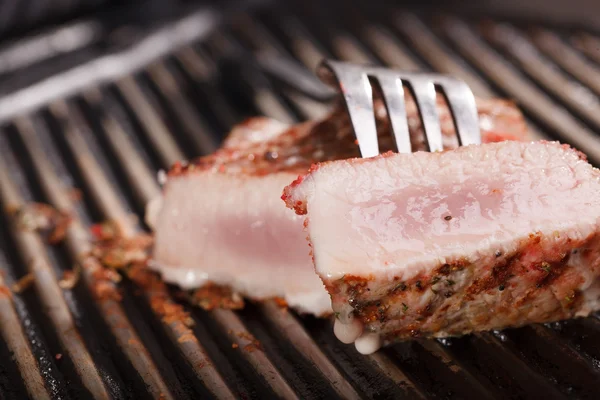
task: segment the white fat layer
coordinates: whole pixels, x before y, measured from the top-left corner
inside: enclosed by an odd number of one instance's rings
[[[293,293],[285,293],[283,297],[289,306],[302,313],[309,313],[318,316],[329,315],[331,312],[331,299],[326,290],[316,290],[316,291]]]
[[[337,338],[342,342],[346,344],[350,344],[354,342],[359,338],[363,331],[363,324],[359,320],[355,319],[352,320],[348,323],[343,323],[337,319],[336,319],[334,323],[334,333]]]
[[[214,282],[215,278],[202,270],[196,269],[188,269],[176,268],[162,265],[153,260],[148,264],[149,268],[160,273],[164,281],[180,286],[183,290],[192,290],[201,287],[210,282],[226,285],[245,296],[257,300],[264,300],[274,297],[282,297],[290,307],[301,313],[306,313],[318,316],[323,316],[331,313],[331,302],[329,294],[324,290],[315,290],[303,292],[283,293],[272,293],[265,291],[264,296],[257,296],[255,291],[251,292],[246,288],[235,283],[235,281],[223,282]]]
[[[376,333],[366,333],[357,338],[355,342],[355,347],[358,352],[365,355],[371,354],[375,352],[380,349],[381,345],[382,345],[380,335]]]
[[[185,288],[197,288],[209,281],[215,284],[225,286],[250,299],[261,300],[277,297],[284,299],[290,307],[309,313],[319,315],[331,313],[331,300],[320,278],[315,274],[303,226],[303,218],[285,207],[280,198],[283,187],[296,176],[288,173],[272,174],[261,178],[205,173],[194,173],[171,178],[165,187],[163,204],[156,219],[155,242],[153,250],[154,268],[162,274],[165,280]]]
[[[144,220],[147,225],[153,230],[155,229],[156,223],[158,216],[163,204],[163,197],[164,196],[160,195],[150,200],[146,205],[145,212],[145,216]]]
[[[160,272],[163,278],[166,282],[175,283],[184,290],[191,290],[205,285],[209,280],[209,275],[201,270],[184,269],[169,267],[163,265],[152,260],[152,261],[148,263],[148,267],[153,270]]]
[[[166,183],[168,178],[167,177],[167,173],[165,172],[166,171],[162,169],[158,171],[157,176],[157,182],[158,182],[160,186],[164,186]]]

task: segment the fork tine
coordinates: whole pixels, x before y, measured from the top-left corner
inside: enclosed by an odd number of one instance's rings
[[[410,153],[412,149],[411,147],[410,136],[406,112],[404,91],[402,81],[397,73],[379,70],[376,79],[381,88],[385,105],[387,110],[387,114],[390,121],[398,150],[401,153]]]
[[[425,79],[413,76],[407,81],[413,92],[423,124],[425,134],[430,152],[442,151],[443,147],[442,136],[436,104],[436,92],[434,83],[429,79]]]
[[[481,137],[477,117],[478,113],[474,96],[467,84],[461,81],[452,79],[445,79],[439,83],[448,101],[459,138],[460,145],[464,146],[472,144],[481,144]]]
[[[446,97],[449,108],[455,124],[460,145],[481,144],[481,139],[478,118],[478,112],[473,93],[466,83],[457,79],[436,74],[423,74],[407,73],[381,68],[328,60],[323,60],[317,70],[320,78],[326,83],[340,88],[350,117],[352,128],[357,139],[362,157],[371,157],[379,154],[377,129],[373,101],[373,89],[370,83],[371,78],[380,88],[399,153],[410,153],[412,149],[408,123],[403,82],[411,89],[422,122],[425,138],[430,152],[443,151],[443,137],[437,107],[437,98],[436,87],[439,87]]]
[[[361,154],[363,158],[372,157],[379,154],[377,133],[374,112],[372,88],[364,68],[340,62],[325,60],[321,64],[318,70],[320,78],[329,84],[331,79],[331,73],[337,81],[345,100],[355,134],[357,138]]]

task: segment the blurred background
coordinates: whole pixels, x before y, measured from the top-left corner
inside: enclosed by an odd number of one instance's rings
[[[158,7],[166,10],[176,8],[186,4],[220,4],[231,3],[231,0],[222,1],[180,0],[171,1],[167,0],[127,0],[123,1],[111,0],[1,0],[0,4],[0,32],[6,40],[7,36],[16,36],[45,25],[63,22],[73,18],[91,15],[100,11],[119,10],[130,7]],[[532,0],[528,1],[508,0],[483,0],[479,1],[441,0],[406,0],[402,1],[387,1],[398,5],[443,8],[452,10],[457,8],[475,10],[485,13],[537,17],[542,16],[547,19],[553,19],[560,22],[598,24],[600,7],[595,0]]]

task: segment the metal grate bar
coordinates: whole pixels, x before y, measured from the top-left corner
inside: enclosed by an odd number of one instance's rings
[[[334,388],[340,397],[346,399],[357,399],[361,397],[352,386],[340,373],[313,340],[302,326],[295,316],[288,310],[280,307],[272,301],[267,301],[261,307],[265,316],[279,331],[282,336],[287,338],[296,348],[299,352],[303,355],[324,375]]]
[[[568,341],[571,346],[594,367],[596,371],[600,370],[600,349],[595,341],[600,333],[600,322],[594,315],[593,317],[582,320],[567,321],[559,324],[550,324],[554,332],[562,338]]]
[[[133,235],[137,230],[132,221],[123,208],[115,193],[113,188],[90,152],[84,140],[74,131],[72,118],[77,118],[77,113],[72,107],[68,107],[65,103],[55,103],[53,106],[55,114],[60,111],[66,124],[64,128],[68,143],[84,178],[90,186],[102,195],[95,194],[94,198],[104,213],[105,217],[119,224],[124,235],[129,236]],[[158,315],[168,336],[177,346],[195,373],[205,384],[210,391],[220,398],[235,398],[223,379],[213,366],[205,351],[192,331],[180,319],[172,320]],[[168,305],[176,304],[170,297],[166,290],[165,284],[148,287],[143,287],[145,295],[151,305],[153,300],[158,299]],[[130,177],[137,176],[139,170],[129,170]],[[127,164],[129,168],[139,167],[141,164]],[[116,135],[119,132],[112,132]],[[122,141],[126,140],[122,137]]]
[[[129,222],[131,217],[126,211],[120,208],[120,200],[105,190],[106,187],[111,187],[109,180],[102,173],[101,167],[96,163],[92,157],[84,157],[83,154],[88,154],[90,151],[80,152],[86,150],[87,146],[83,137],[78,131],[78,127],[84,126],[83,118],[77,111],[68,106],[66,102],[61,100],[50,104],[49,109],[53,116],[61,125],[64,131],[64,138],[67,144],[76,156],[75,159],[78,168],[85,177],[90,176],[98,176],[97,181],[94,181],[89,187],[92,193],[92,197],[97,203],[104,214],[109,215],[112,222],[116,224],[120,230],[125,236],[129,236],[133,235],[135,231]]]
[[[548,382],[552,383],[554,387],[568,396],[578,396],[582,387],[592,388],[597,380],[597,373],[588,362],[581,357],[572,358],[573,352],[565,340],[554,335],[551,330],[539,325],[533,325],[519,330],[509,330],[495,333],[494,337],[506,351],[510,352],[520,359],[534,372]],[[555,369],[559,362],[561,366],[560,370]],[[510,358],[506,363],[510,363]]]
[[[133,143],[127,139],[123,126],[110,113],[104,113],[100,105],[104,99],[101,91],[96,88],[92,88],[85,91],[83,95],[88,104],[93,108],[94,113],[100,120],[101,125],[114,153],[122,166],[127,165],[124,171],[128,174],[127,178],[131,184],[135,187],[134,193],[138,194],[138,200],[143,206],[148,199],[153,199],[160,195],[160,191],[157,186],[156,181],[153,177],[144,175],[140,176],[134,172],[141,169],[148,168],[145,162],[140,156],[138,151]]]
[[[47,313],[60,341],[62,349],[72,361],[75,369],[84,386],[95,399],[110,399],[109,393],[76,327],[62,292],[57,282],[58,281],[47,257],[44,245],[37,233],[24,230],[19,227],[15,216],[13,215],[10,221],[10,229],[29,271],[34,277],[34,286],[42,303],[46,308]],[[13,210],[13,213],[22,208],[25,204],[17,189],[11,179],[5,164],[0,160],[0,198],[6,210]]]
[[[281,55],[286,54],[287,50],[276,40],[269,30],[261,24],[254,18],[252,18],[248,15],[243,15],[235,19],[234,29],[240,33],[242,38],[246,39],[249,46],[256,53],[271,53]]]
[[[196,153],[200,155],[212,153],[217,149],[218,145],[215,134],[210,132],[209,126],[205,123],[191,107],[188,101],[184,98],[183,89],[178,81],[168,69],[164,62],[157,62],[148,67],[148,72],[153,82],[155,82],[161,92],[168,101],[172,109],[180,121],[183,128],[186,132],[186,136],[192,139],[195,146]]]
[[[175,56],[186,76],[187,74],[189,85],[192,89],[199,87],[198,92],[202,93],[205,97],[205,101],[210,107],[210,113],[214,115],[216,119],[225,130],[234,125],[239,119],[232,108],[227,102],[217,83],[219,77],[217,67],[208,57],[197,49],[188,46],[178,51]]]
[[[346,33],[338,33],[331,39],[334,52],[339,58],[345,60],[361,64],[374,64],[375,62],[374,58],[366,52],[355,38]]]
[[[440,360],[446,368],[456,375],[456,379],[465,380],[474,397],[482,399],[487,398],[499,398],[500,394],[493,391],[493,389],[478,380],[467,368],[464,362],[461,362],[457,357],[453,357],[451,353],[441,344],[437,341],[433,340],[423,340],[418,342],[432,355]]]
[[[587,88],[563,74],[547,59],[543,57],[525,36],[507,24],[495,24],[489,21],[481,29],[488,40],[497,46],[503,49],[518,62],[520,67],[533,79],[576,112],[592,123],[596,129],[600,129],[600,100]]]
[[[600,38],[588,33],[581,32],[572,37],[572,41],[575,47],[576,47],[590,58],[600,64]]]
[[[409,53],[405,47],[391,32],[380,26],[368,25],[364,30],[364,35],[369,46],[386,65],[404,70],[408,72],[416,72],[423,69],[422,65],[408,54]]]
[[[11,355],[15,363],[20,359],[24,361],[26,357],[21,354],[30,350],[35,360],[35,364],[25,363],[32,368],[26,372],[33,375],[36,367],[43,379],[44,387],[52,399],[62,399],[67,398],[67,393],[65,381],[55,362],[56,358],[55,354],[47,345],[40,328],[44,323],[39,321],[34,314],[28,308],[26,300],[31,293],[25,292],[21,294],[13,292],[11,296],[12,306],[18,317],[24,335],[23,340],[27,343],[27,347],[20,347]],[[9,254],[12,244],[8,237],[4,236],[5,230],[0,237],[2,241],[0,256],[0,270],[5,284],[9,289],[16,283],[13,274],[18,268],[18,259],[15,264]],[[28,382],[23,382],[25,391],[21,392],[22,396],[26,396],[28,391]],[[12,160],[6,164],[10,166],[14,165],[16,161]],[[24,378],[21,371],[21,380]],[[7,351],[9,347],[7,342]]]
[[[285,399],[298,399],[298,397],[291,388],[286,380],[280,373],[265,353],[261,346],[256,344],[256,339],[246,328],[238,316],[230,310],[216,309],[211,312],[211,315],[226,333],[228,338],[240,349],[243,356],[266,382],[277,395]]]
[[[530,36],[535,45],[543,51],[555,63],[574,76],[597,94],[600,95],[600,66],[590,61],[584,56],[569,46],[555,33],[547,29],[537,27],[530,30]]]
[[[535,345],[540,345],[538,353],[542,357],[548,359],[550,363],[556,365],[560,364],[563,368],[555,376],[561,375],[561,371],[569,376],[568,382],[579,388],[585,387],[591,383],[596,384],[598,372],[596,366],[582,355],[573,345],[557,334],[554,330],[542,325],[533,325],[520,331],[521,332],[531,332],[532,346],[521,345],[521,341],[518,341],[520,348],[531,349],[535,348]],[[574,392],[574,389],[566,387],[568,392]]]
[[[437,70],[457,77],[465,81],[469,86],[476,96],[487,97],[495,95],[487,83],[461,65],[447,52],[442,48],[442,44],[436,38],[414,14],[404,13],[399,13],[394,18],[394,26],[409,40],[412,47],[417,51]]]
[[[236,30],[240,39],[244,39],[259,57],[265,54],[270,54],[282,59],[292,59],[291,54],[286,47],[281,41],[276,39],[276,34],[271,32],[262,22],[256,19],[246,17],[241,19],[240,23],[236,25]],[[282,89],[282,96],[291,101],[304,117],[310,119],[319,119],[324,117],[331,109],[330,105],[315,101],[305,96],[296,93],[290,90]],[[292,51],[300,51],[300,61],[305,64],[309,72],[313,72],[316,68],[319,62],[325,58],[323,50],[317,46],[312,45],[308,38],[300,38],[298,32],[294,37],[301,40],[296,46],[292,46]],[[309,48],[299,48],[302,46],[309,46]]]
[[[294,120],[295,111],[291,109],[289,104],[282,100],[279,93],[272,88],[270,83],[259,71],[253,70],[250,71],[246,70],[248,76],[240,77],[245,79],[245,83],[250,86],[251,91],[250,95],[260,114],[265,115],[285,123],[292,124]],[[242,47],[232,36],[224,32],[220,32],[211,37],[208,42],[210,49],[220,57],[231,55],[239,54]]]
[[[28,393],[30,397],[42,400],[50,399],[51,395],[45,387],[41,372],[36,360],[32,352],[27,339],[22,328],[21,323],[13,305],[12,296],[10,288],[5,284],[4,279],[0,275],[0,333],[9,350],[12,354],[17,365]],[[0,267],[3,271],[6,267],[2,264]]]
[[[498,94],[481,78],[456,59],[456,55],[448,50],[423,23],[422,21],[413,14],[401,13],[395,19],[395,26],[404,33],[405,37],[410,41],[412,46],[432,65],[434,69],[440,72],[456,76],[465,81],[471,88],[476,96],[483,97],[497,96]],[[528,127],[529,135],[535,140],[549,139],[547,134],[540,131],[539,128],[528,121]]]
[[[411,393],[411,398],[422,399],[427,398],[426,394],[414,384],[394,362],[387,353],[379,352],[368,356],[369,361],[378,367],[379,370],[401,388],[406,389],[408,393]]]
[[[283,15],[277,14],[271,18],[278,22],[277,26],[285,34],[290,52],[294,54],[310,71],[314,71],[322,60],[329,57],[328,51],[322,47],[314,37],[298,19],[297,17],[289,15]]]
[[[536,372],[521,358],[507,348],[506,344],[507,340],[502,341],[492,334],[487,332],[475,334],[476,341],[480,340],[488,346],[485,346],[494,351],[488,353],[508,371],[510,371],[516,381],[524,388],[528,388],[531,393],[536,393],[544,398],[564,398],[555,387],[548,385],[548,383],[541,375]]]
[[[133,76],[127,76],[117,82],[117,86],[128,104],[133,110],[140,125],[144,127],[145,133],[150,140],[156,150],[160,149],[161,159],[163,165],[172,165],[174,162],[186,159],[185,155],[179,148],[176,142],[168,132],[168,128],[160,118],[159,113],[155,110],[137,84]]]
[[[456,18],[447,17],[442,20],[442,34],[450,39],[455,46],[475,65],[481,69],[489,78],[510,95],[519,100],[526,110],[576,147],[585,149],[591,160],[596,163],[600,163],[600,141],[597,140],[596,135],[556,103],[549,99],[546,95],[512,67],[478,37],[465,23]]]
[[[289,58],[290,54],[285,50],[283,45],[275,39],[275,35],[269,34],[267,28],[262,25],[254,19],[244,19],[242,24],[236,26],[239,35],[249,41],[254,49],[258,52],[271,53],[278,57]],[[326,116],[331,109],[330,105],[315,101],[301,94],[296,93],[290,90],[282,90],[282,95],[291,101],[306,119],[320,119]],[[311,46],[309,38],[300,38],[298,34],[293,37],[300,40],[292,50],[301,52],[298,57],[310,71],[314,71],[318,63],[325,57],[321,49],[315,46]],[[294,115],[290,114],[290,118],[295,121]],[[309,49],[301,48],[301,46],[309,46]]]
[[[82,276],[88,290],[94,293],[102,286],[103,296],[97,296],[96,300],[105,320],[110,328],[120,347],[144,381],[149,393],[155,397],[173,398],[149,354],[124,312],[120,303],[118,289],[113,283],[107,280],[100,281],[97,276],[102,276],[101,267],[96,259],[90,256],[90,234],[76,218],[69,227],[66,238],[66,243],[69,248],[71,256],[82,268]],[[37,173],[40,183],[50,200],[56,208],[71,215],[76,215],[76,211],[67,193],[62,189],[58,177],[53,173],[53,169],[37,139],[31,121],[20,117],[16,122],[17,126]]]

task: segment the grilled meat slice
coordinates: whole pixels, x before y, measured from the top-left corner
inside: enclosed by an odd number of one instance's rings
[[[358,156],[358,151],[346,112],[339,108],[325,119],[288,127],[267,118],[252,119],[235,128],[222,149],[193,163],[175,165],[168,174],[162,198],[149,205],[147,219],[156,231],[153,265],[166,280],[186,288],[194,288],[209,282],[227,286],[251,299],[284,298],[289,305],[302,311],[319,315],[331,312],[331,300],[320,279],[314,272],[303,226],[303,219],[280,203],[281,190],[301,173],[305,173],[312,163]],[[511,103],[499,100],[479,100],[479,107],[484,141],[526,138],[526,130],[521,114]],[[439,109],[447,149],[457,147],[452,120],[444,103],[440,100]],[[411,132],[415,150],[424,147],[423,133],[415,105],[408,102]],[[392,139],[383,105],[377,104],[377,120],[382,136],[381,145],[391,149]]]
[[[379,345],[420,336],[443,337],[583,316],[600,308],[600,172],[587,163],[583,154],[557,142],[509,142],[464,147],[443,153],[386,154],[375,158],[344,160],[320,164],[286,188],[283,197],[288,206],[306,217],[315,266],[332,297],[333,308],[337,316],[336,333],[344,343],[355,341],[360,352],[373,352]]]

